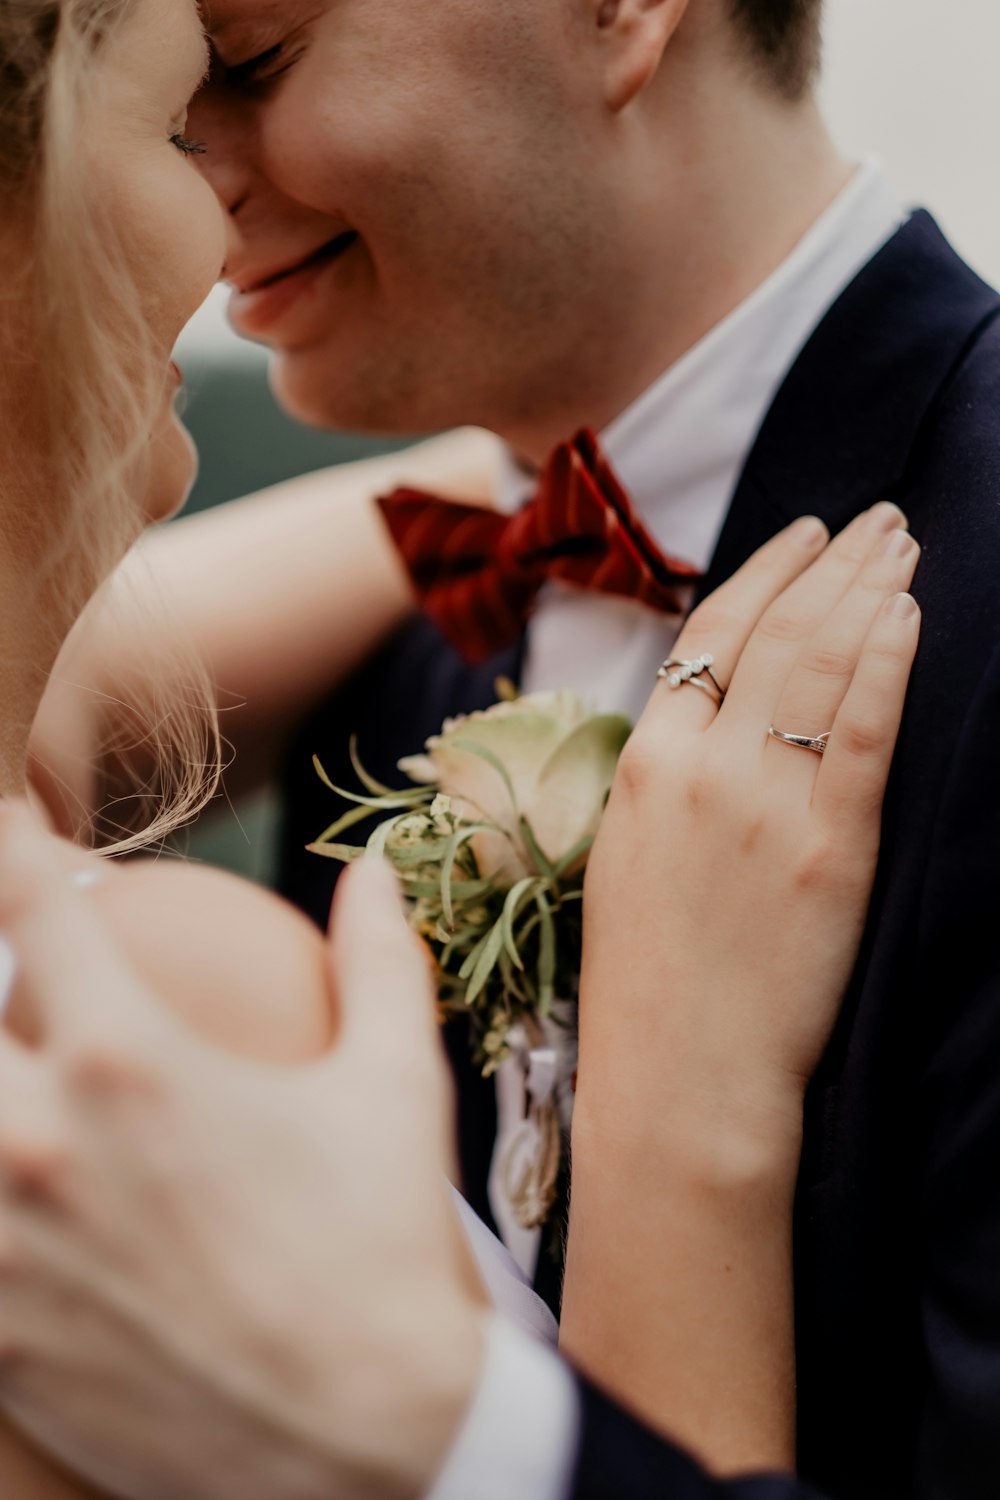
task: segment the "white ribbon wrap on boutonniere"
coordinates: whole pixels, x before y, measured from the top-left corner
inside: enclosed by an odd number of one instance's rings
[[[571,1126],[578,1052],[575,1001],[556,1001],[548,1017],[523,1019],[509,1034],[510,1053],[500,1069],[498,1080],[499,1127],[495,1169],[490,1181],[497,1219],[507,1219],[506,1207],[520,1230],[535,1231],[545,1224],[556,1200],[559,1172]],[[506,1202],[496,1203],[500,1193]]]

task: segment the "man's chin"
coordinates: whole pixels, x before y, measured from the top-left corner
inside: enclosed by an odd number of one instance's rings
[[[373,376],[369,365],[366,377],[344,379],[344,372],[357,368],[349,361],[332,361],[325,350],[274,351],[269,368],[270,389],[282,410],[297,422],[322,430],[388,438],[413,437],[464,425],[460,414],[431,412],[427,399],[430,383],[396,379],[390,372]]]

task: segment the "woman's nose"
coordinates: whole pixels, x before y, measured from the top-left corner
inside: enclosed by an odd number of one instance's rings
[[[245,117],[246,104],[235,98],[222,81],[211,77],[190,105],[188,120],[188,131],[206,147],[205,153],[196,158],[198,167],[229,214],[236,216],[247,200],[254,174],[249,149],[254,136]]]

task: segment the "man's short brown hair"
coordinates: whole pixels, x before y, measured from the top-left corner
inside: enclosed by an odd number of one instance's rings
[[[794,99],[802,96],[818,72],[821,49],[821,16],[823,0],[730,0],[736,24],[768,78],[783,95]]]

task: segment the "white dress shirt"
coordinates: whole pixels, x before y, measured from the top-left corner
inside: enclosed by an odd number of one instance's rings
[[[562,1500],[571,1482],[579,1422],[576,1388],[568,1368],[550,1346],[533,1339],[500,1315],[493,1315],[486,1324],[486,1353],[481,1381],[472,1406],[428,1500]]]
[[[877,164],[865,164],[778,269],[745,301],[662,376],[601,434],[602,446],[650,532],[665,549],[707,569],[741,474],[765,417],[797,356],[834,302],[907,217]],[[481,1387],[431,1500],[564,1500],[570,1481],[579,1420],[574,1382],[567,1367],[547,1348],[501,1317],[491,1325]],[[545,588],[529,625],[522,690],[573,688],[601,708],[638,717],[650,694],[659,664],[669,655],[682,623],[629,602],[553,584]],[[524,1116],[524,1092],[519,1068],[504,1065],[498,1077],[498,1153]],[[537,1255],[537,1236],[517,1229],[494,1173],[490,1201],[505,1240],[518,1263],[530,1274]],[[502,509],[512,512],[532,495],[534,478],[511,453],[503,458],[496,495]]]
[[[558,1338],[558,1329],[555,1318],[548,1307],[534,1292],[525,1272],[519,1267],[508,1249],[488,1228],[458,1191],[452,1187],[453,1201],[475,1259],[490,1302],[503,1316],[507,1324],[514,1324],[537,1341],[554,1346]],[[2,939],[0,939],[0,964],[3,959]]]

